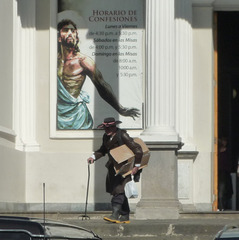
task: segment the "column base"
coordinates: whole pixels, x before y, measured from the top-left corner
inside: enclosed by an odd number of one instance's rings
[[[176,142],[181,141],[181,139],[174,129],[168,126],[163,126],[165,127],[149,127],[144,130],[141,134],[142,139],[147,142],[147,141],[168,142]]]
[[[141,199],[139,203],[137,204],[135,214],[136,219],[178,219],[180,215],[179,213],[181,208],[181,203],[177,200],[149,200]]]

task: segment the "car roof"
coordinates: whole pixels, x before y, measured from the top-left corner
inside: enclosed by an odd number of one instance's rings
[[[51,237],[58,237],[70,239],[78,239],[82,238],[87,239],[102,239],[93,232],[84,228],[72,225],[66,224],[61,222],[36,218],[19,217],[11,216],[0,216],[0,232],[4,232],[17,231],[25,232],[32,236],[37,236],[42,237],[42,236],[50,238]]]
[[[5,217],[6,216],[0,216],[0,228],[1,230],[6,229],[24,230],[32,234],[37,235],[44,235],[44,230],[43,226],[39,223],[34,221],[31,221],[30,218],[18,217],[13,217],[9,216]]]
[[[218,232],[215,238],[215,240],[220,239],[228,239],[226,240],[233,239],[239,239],[239,230],[238,226],[232,225],[226,225],[222,230]]]

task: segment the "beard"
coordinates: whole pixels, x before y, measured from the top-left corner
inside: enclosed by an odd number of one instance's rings
[[[62,45],[68,48],[76,48],[77,44],[74,40],[72,41],[68,41],[68,37],[66,40],[65,38],[62,42]]]

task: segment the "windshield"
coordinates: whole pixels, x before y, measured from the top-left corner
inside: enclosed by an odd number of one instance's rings
[[[57,238],[52,238],[54,237],[58,237],[58,236],[67,238],[84,239],[95,239],[95,235],[91,232],[84,229],[69,226],[59,225],[47,225],[46,228],[45,226],[47,238],[48,236],[52,239],[59,239]],[[61,239],[63,238],[58,238]]]

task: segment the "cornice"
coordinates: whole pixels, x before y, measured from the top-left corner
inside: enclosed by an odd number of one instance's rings
[[[214,10],[228,10],[230,11],[235,10],[239,10],[239,1],[237,0],[192,0],[192,5],[195,7],[213,7]]]
[[[216,1],[214,0],[192,0],[192,2],[193,6],[197,6],[208,7],[213,6],[213,3]]]

